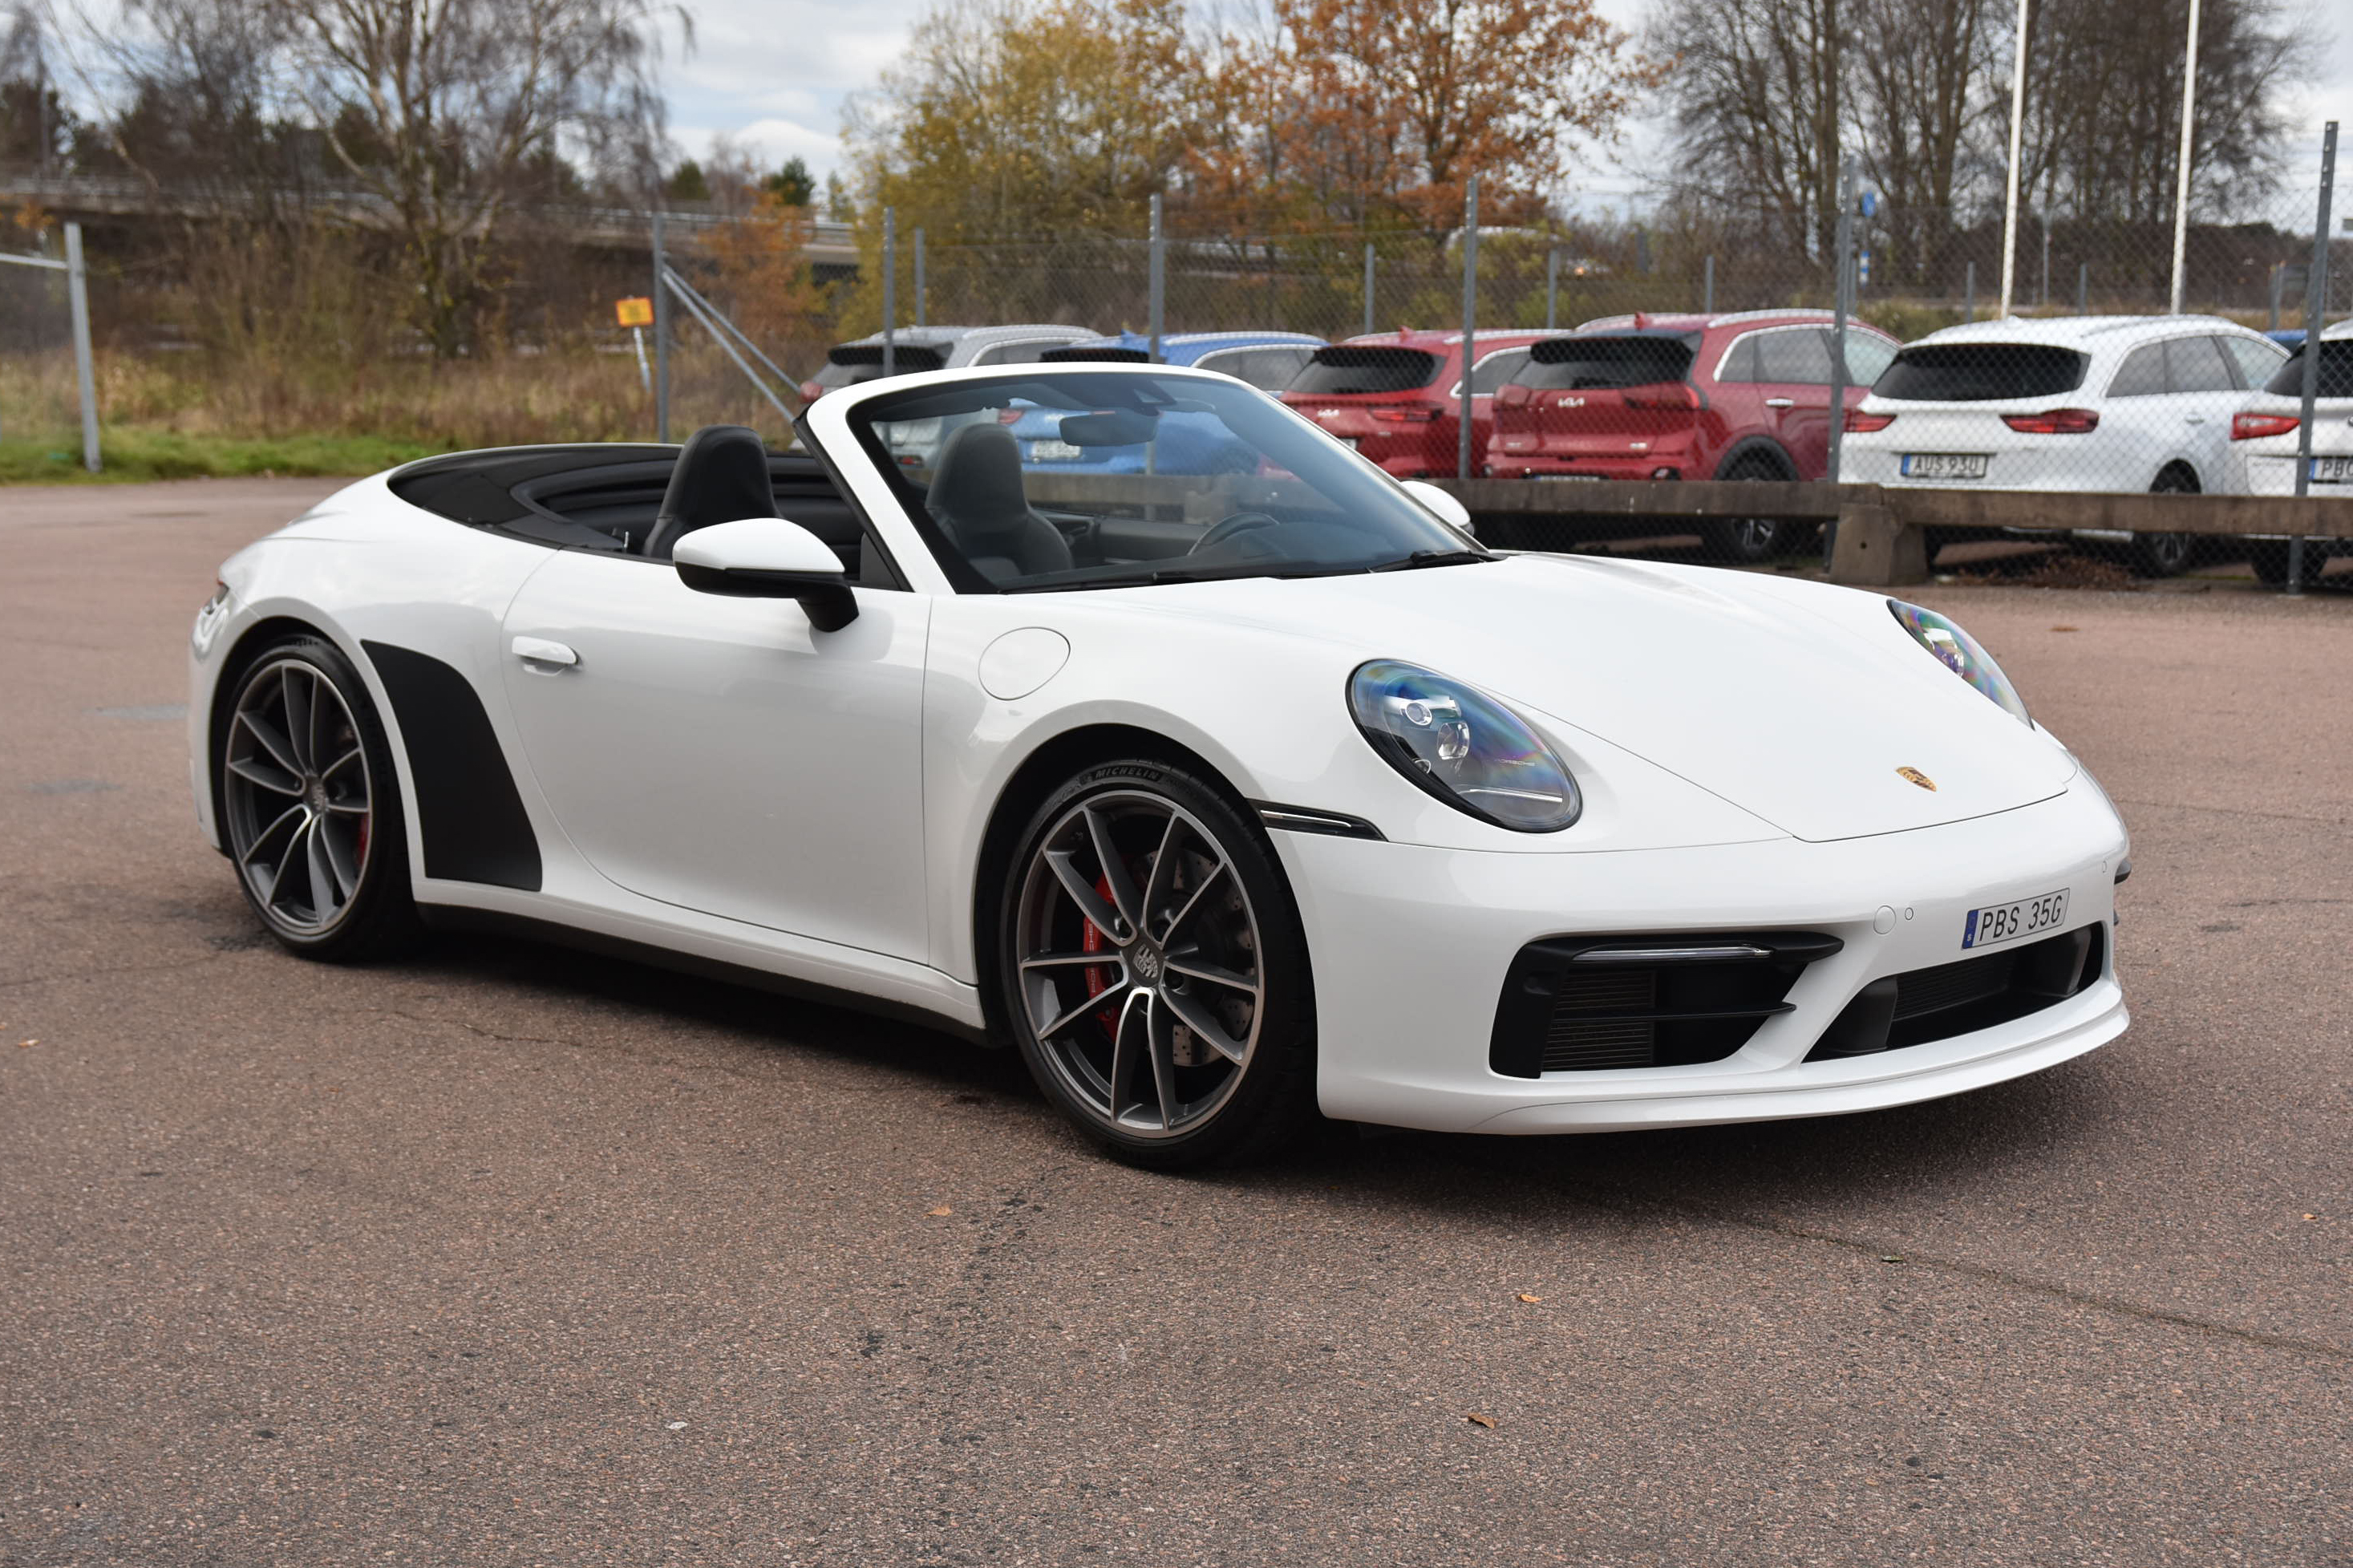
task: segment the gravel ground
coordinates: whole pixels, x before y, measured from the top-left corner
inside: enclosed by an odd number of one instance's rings
[[[2353,1564],[2353,603],[2338,596],[1926,588],[1981,636],[2117,798],[2137,835],[2120,948],[2137,1022],[2120,1043],[2035,1079],[1900,1112],[1738,1128],[1527,1141],[1341,1135],[1278,1171],[1180,1181],[1106,1165],[1067,1134],[1011,1063],[936,1033],[519,943],[452,940],[397,967],[338,971],[269,947],[190,821],[181,713],[185,630],[219,558],[332,486],[311,481],[0,493],[0,1564]]]

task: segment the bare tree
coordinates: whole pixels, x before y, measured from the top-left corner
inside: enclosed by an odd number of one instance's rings
[[[1852,59],[1854,81],[1849,98],[1858,133],[1855,139],[1864,175],[1886,198],[1898,252],[1890,261],[1919,279],[1933,276],[1945,241],[1958,223],[1957,211],[1972,196],[1971,181],[2000,98],[1994,80],[2003,0],[1858,0]]]
[[[1850,76],[1850,0],[1663,0],[1652,19],[1650,51],[1674,61],[1665,89],[1672,109],[1683,189],[1754,217],[1765,232],[1791,248],[1826,258],[1832,246]]]
[[[470,348],[480,305],[491,286],[492,241],[501,220],[520,200],[545,185],[552,166],[574,160],[651,168],[662,115],[653,79],[659,26],[668,16],[687,26],[686,14],[643,0],[276,0],[265,9],[283,36],[286,79],[344,178],[381,199],[402,242],[417,291],[419,323],[438,355],[453,357]]]

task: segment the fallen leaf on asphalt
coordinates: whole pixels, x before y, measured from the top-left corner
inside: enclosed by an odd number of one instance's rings
[[[2073,632],[2079,630],[2077,627],[2067,625],[2057,625],[2051,628],[2053,632]]]
[[[1522,1293],[1517,1298],[1520,1302],[1533,1304],[1540,1302],[1542,1298],[1534,1294]]]
[[[30,1048],[37,1045],[39,1042],[37,1038],[21,1040],[18,1044],[18,1048]]]
[[[2314,1221],[2317,1218],[2316,1214],[2308,1213],[2304,1214],[2300,1217],[2305,1221]]]
[[[1899,1255],[1881,1255],[1879,1260],[1883,1263],[1901,1263],[1905,1260]]]
[[[667,1430],[675,1431],[684,1429],[688,1424],[684,1421],[673,1421],[667,1424]]]
[[[954,1212],[951,1206],[942,1205],[933,1208],[927,1212],[930,1217],[944,1217],[951,1215]]]
[[[1481,1414],[1471,1413],[1465,1415],[1466,1421],[1492,1430],[1497,1425],[1492,1417]]]

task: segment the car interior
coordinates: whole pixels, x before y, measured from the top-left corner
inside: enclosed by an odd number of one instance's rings
[[[389,483],[403,500],[453,521],[545,545],[666,561],[679,538],[697,528],[748,517],[782,516],[807,528],[835,550],[851,581],[869,588],[902,587],[882,550],[869,547],[858,515],[817,460],[805,454],[770,452],[756,431],[736,425],[699,429],[681,448],[624,444],[512,449],[428,460],[401,471]]]

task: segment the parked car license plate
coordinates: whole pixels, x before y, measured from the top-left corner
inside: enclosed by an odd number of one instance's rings
[[[2316,482],[2353,482],[2353,457],[2335,456],[2331,457],[2316,457],[2311,460],[2310,480]]]
[[[1978,908],[1968,914],[1961,947],[1965,949],[1979,948],[2055,929],[2064,921],[2068,899],[2068,891],[2063,889],[2020,901]]]
[[[1988,475],[1988,454],[1914,453],[1903,455],[1899,471],[1903,477],[1920,479],[1983,479]]]
[[[1031,460],[1039,461],[1076,461],[1084,456],[1083,449],[1074,444],[1057,440],[1038,440],[1031,443]]]

